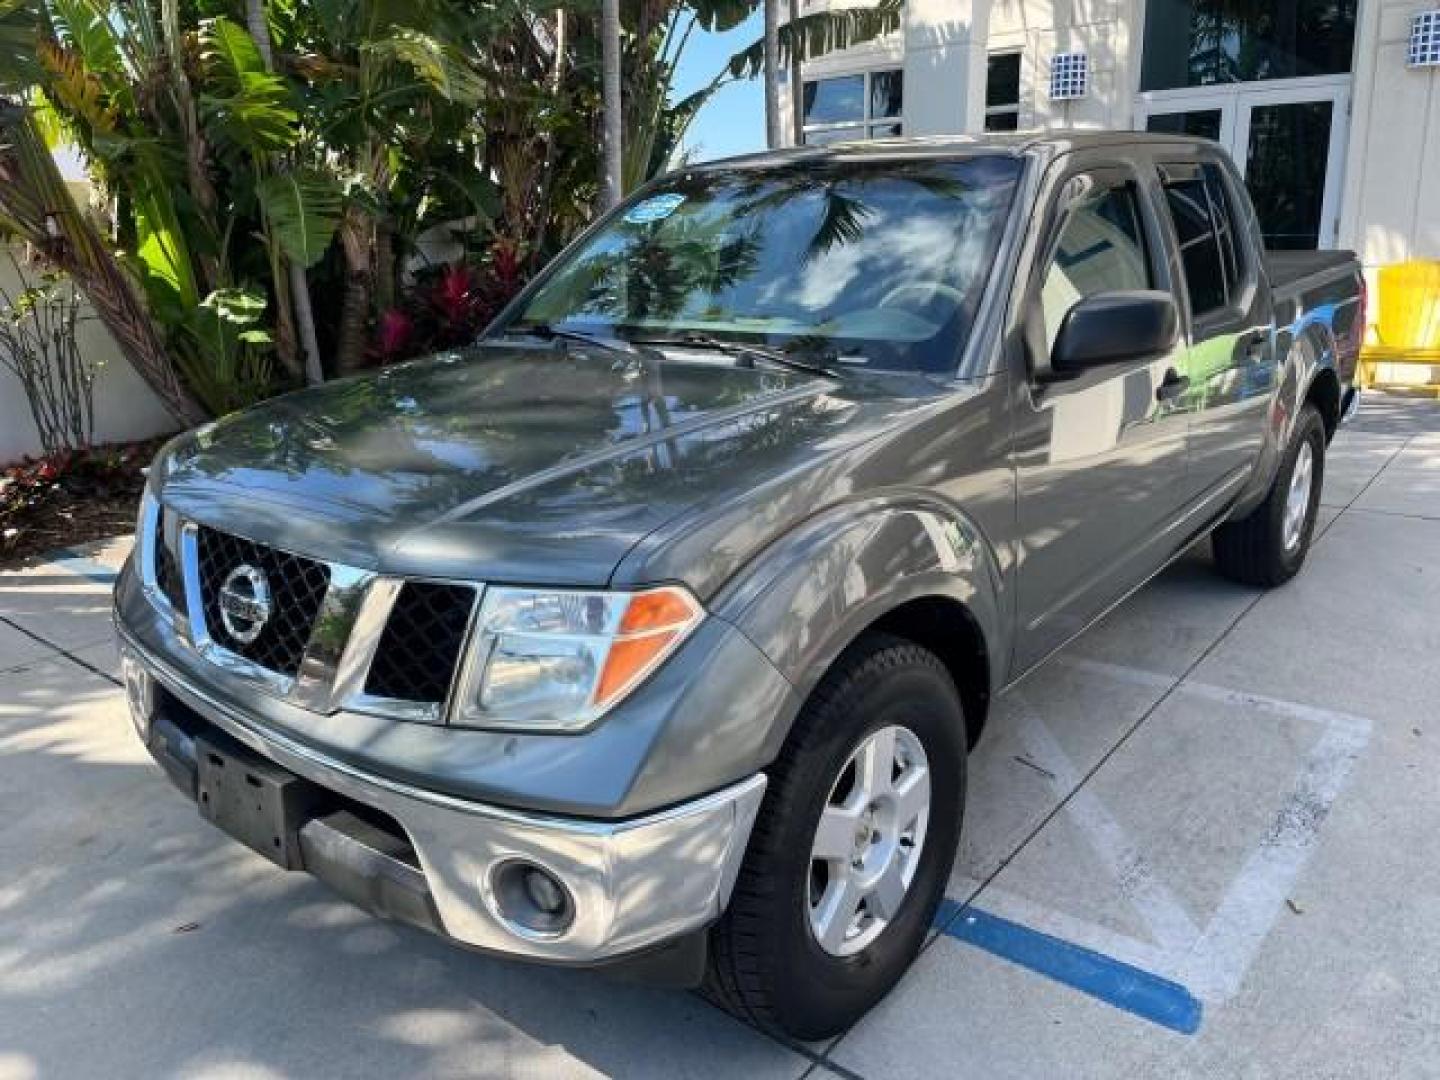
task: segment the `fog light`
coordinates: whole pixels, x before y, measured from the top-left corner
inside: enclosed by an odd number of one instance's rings
[[[154,685],[151,676],[132,656],[122,656],[122,673],[126,696],[133,725],[142,742],[148,744],[149,729],[154,707]]]
[[[491,892],[496,913],[513,929],[525,936],[557,936],[569,928],[575,917],[575,905],[570,893],[561,880],[549,870],[529,861],[516,859],[499,864],[491,873]]]
[[[565,893],[557,881],[542,870],[531,868],[523,871],[523,881],[527,896],[537,909],[549,916],[556,916],[562,912],[566,903]]]

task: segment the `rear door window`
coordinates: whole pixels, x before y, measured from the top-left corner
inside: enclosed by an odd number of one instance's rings
[[[1192,314],[1197,317],[1224,307],[1235,298],[1241,274],[1238,243],[1230,203],[1219,167],[1209,163],[1197,166],[1192,164],[1167,165],[1162,168],[1163,185],[1180,252]]]

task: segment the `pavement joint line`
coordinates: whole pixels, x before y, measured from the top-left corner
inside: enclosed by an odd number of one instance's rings
[[[809,1066],[796,1080],[809,1080],[817,1076],[817,1070],[823,1070],[824,1074],[837,1076],[845,1080],[867,1080],[863,1075],[840,1064],[827,1060],[823,1052],[818,1052],[803,1044],[783,1037],[770,1035],[774,1041],[807,1059]]]
[[[23,634],[31,639],[52,649],[60,656],[104,679],[117,687],[123,686],[122,682],[112,674],[83,659],[70,650],[15,622],[6,616],[0,615],[0,622]],[[36,660],[53,660],[54,656],[44,656]],[[14,667],[6,670],[13,671]]]
[[[1408,448],[1417,436],[1411,435],[1387,457],[1384,464],[1378,469],[1349,502],[1344,505],[1336,516],[1336,520],[1342,515],[1350,510],[1388,469],[1392,465],[1396,458]]]

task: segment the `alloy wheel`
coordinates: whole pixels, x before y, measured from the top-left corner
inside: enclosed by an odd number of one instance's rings
[[[816,941],[830,956],[852,956],[869,946],[896,917],[912,885],[923,851],[931,804],[931,781],[928,760],[919,738],[905,726],[891,725],[868,734],[851,752],[831,789],[812,842],[808,896],[809,925]]]

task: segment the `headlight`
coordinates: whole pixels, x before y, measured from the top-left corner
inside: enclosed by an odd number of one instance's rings
[[[464,669],[452,722],[463,726],[516,730],[572,731],[585,727],[618,702],[679,646],[704,616],[698,602],[683,588],[664,587],[632,593],[534,590],[495,587],[485,591],[472,648]]]

